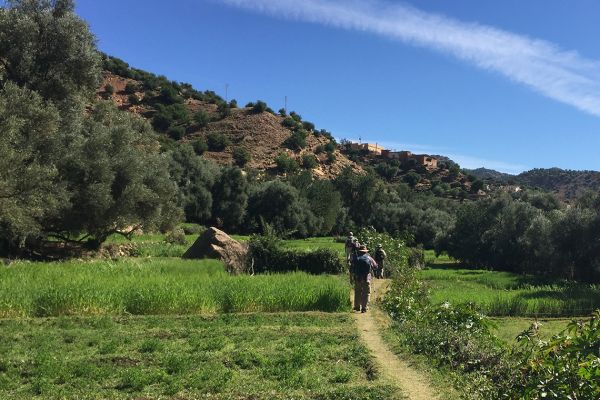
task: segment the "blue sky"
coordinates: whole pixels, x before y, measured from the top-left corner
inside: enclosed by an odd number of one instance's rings
[[[77,12],[89,23],[101,49],[137,67],[225,95],[225,84],[229,84],[229,98],[236,98],[241,104],[261,98],[276,110],[283,106],[284,96],[288,95],[288,107],[338,137],[380,143],[390,148],[447,155],[469,169],[481,166],[514,173],[536,167],[600,170],[600,46],[596,45],[600,32],[600,2],[593,0],[562,1],[558,0],[506,0],[500,1],[460,0],[381,1],[323,0],[154,0],[78,0]]]

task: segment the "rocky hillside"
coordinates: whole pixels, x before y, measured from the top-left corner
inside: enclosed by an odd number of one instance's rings
[[[226,102],[212,91],[199,92],[187,84],[172,82],[147,72],[131,68],[122,60],[105,56],[103,82],[96,92],[99,98],[111,99],[119,108],[142,115],[152,123],[157,131],[164,134],[166,144],[178,141],[194,143],[200,141],[209,145],[202,155],[223,165],[234,164],[233,152],[243,149],[250,157],[246,167],[269,173],[278,173],[276,158],[283,153],[318,177],[331,178],[337,176],[346,166],[361,172],[361,167],[338,151],[332,136],[328,132],[316,129],[312,123],[303,121],[298,114],[287,115],[283,111],[276,113],[261,102],[238,108],[236,101]],[[225,145],[223,149],[210,146],[210,137],[225,137]]]

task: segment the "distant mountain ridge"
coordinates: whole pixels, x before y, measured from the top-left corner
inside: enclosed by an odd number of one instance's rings
[[[465,172],[474,176],[480,179],[485,180],[491,179],[503,182],[505,182],[512,178],[515,178],[515,175],[504,173],[491,169],[482,167],[475,169],[464,169]]]
[[[564,200],[574,200],[581,196],[587,190],[596,191],[600,191],[600,172],[596,171],[586,170],[579,171],[575,170],[567,170],[555,167],[553,168],[537,168],[514,175],[508,174],[485,168],[479,168],[465,171],[480,179],[487,180],[492,180],[504,183],[512,183],[524,186],[541,189],[555,194],[560,198]]]

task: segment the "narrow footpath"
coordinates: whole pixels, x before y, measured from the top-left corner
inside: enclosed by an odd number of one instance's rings
[[[362,340],[372,353],[376,360],[380,368],[381,376],[392,384],[397,385],[409,400],[429,400],[438,399],[434,392],[423,375],[393,353],[385,342],[380,332],[381,324],[385,322],[386,316],[376,307],[372,307],[367,313],[353,313]],[[375,304],[385,293],[389,280],[385,280],[375,279],[372,283],[372,290],[371,303]]]

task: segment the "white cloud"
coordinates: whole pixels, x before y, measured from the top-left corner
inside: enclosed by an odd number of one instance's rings
[[[369,32],[411,44],[434,49],[451,55],[484,69],[497,72],[546,96],[596,116],[600,116],[600,62],[586,59],[573,51],[566,51],[547,41],[540,40],[475,23],[467,23],[439,15],[424,12],[407,5],[386,3],[376,0],[219,0],[227,4],[275,16],[316,23],[347,29]]]

